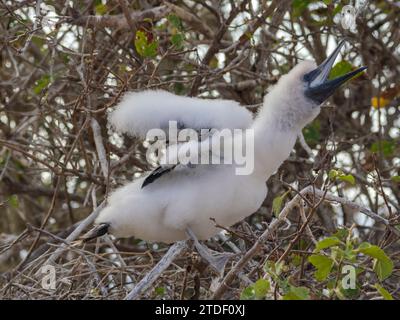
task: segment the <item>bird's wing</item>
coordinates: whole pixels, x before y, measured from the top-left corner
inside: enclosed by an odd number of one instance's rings
[[[218,129],[244,129],[249,128],[253,120],[252,113],[235,101],[216,99],[206,99],[178,96],[168,92],[159,90],[155,91],[148,90],[140,92],[131,92],[126,94],[116,108],[110,115],[109,122],[114,129],[118,132],[125,133],[142,138],[146,138],[148,131],[155,128],[159,129],[168,130],[169,126],[169,121],[176,121],[178,124],[178,129],[189,128],[196,130],[213,128]]]
[[[178,165],[163,165],[159,166],[150,173],[143,181],[141,187],[142,189],[146,186],[152,183],[164,175],[168,173],[174,169]]]
[[[161,157],[160,162],[162,164],[152,171],[150,173],[143,181],[141,187],[142,189],[165,175],[172,176],[176,174],[188,174],[200,166],[201,159],[208,157],[210,165],[213,162],[214,158],[219,158],[219,161],[213,163],[220,163],[222,158],[219,153],[213,154],[211,145],[205,140],[200,141],[192,140],[182,144],[170,145],[167,149],[165,154]],[[211,140],[211,136],[206,139]],[[184,162],[180,161],[184,159]]]

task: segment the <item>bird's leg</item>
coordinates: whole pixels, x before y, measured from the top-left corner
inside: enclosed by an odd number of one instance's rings
[[[213,269],[221,275],[223,274],[225,266],[229,259],[236,254],[228,253],[221,253],[211,250],[204,245],[200,243],[196,236],[191,229],[187,226],[186,231],[187,235],[192,239],[197,250],[201,257],[207,261]]]

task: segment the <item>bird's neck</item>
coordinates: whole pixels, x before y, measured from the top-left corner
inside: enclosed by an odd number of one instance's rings
[[[254,170],[255,174],[264,178],[267,179],[271,176],[288,157],[294,146],[298,135],[301,131],[301,126],[297,125],[293,114],[292,114],[285,108],[281,108],[273,106],[264,105],[253,124],[255,141]]]

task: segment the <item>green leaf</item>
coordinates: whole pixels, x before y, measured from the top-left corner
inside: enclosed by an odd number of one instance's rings
[[[153,20],[151,18],[147,17],[148,18],[144,18],[143,21],[144,22],[146,22],[150,24],[153,24]]]
[[[175,33],[177,34],[172,35],[171,39],[171,43],[179,50],[183,48],[184,35],[180,33]]]
[[[277,218],[279,214],[281,209],[284,198],[282,196],[278,196],[273,199],[272,207],[274,215],[275,215]]]
[[[8,202],[12,208],[17,208],[19,207],[19,203],[18,196],[14,194],[15,195],[11,195],[8,199]]]
[[[183,26],[180,18],[174,14],[170,14],[167,18],[170,23],[177,29],[182,31],[183,30]]]
[[[338,179],[338,180],[349,183],[353,185],[355,184],[355,177],[350,174],[347,175],[345,174],[340,170],[331,169],[328,174],[329,179],[332,180]]]
[[[273,213],[277,218],[281,210],[283,203],[283,202],[285,198],[289,192],[288,190],[287,192],[286,192],[280,196],[278,196],[273,199],[272,207]]]
[[[345,175],[343,174],[338,177],[339,180],[350,183],[351,185],[355,185],[355,180],[354,176],[350,175],[352,174]]]
[[[140,30],[136,32],[135,45],[135,47],[138,53],[142,56],[151,58],[157,56],[158,42],[156,41],[149,42],[148,38],[145,32],[141,30]]]
[[[392,273],[393,269],[393,263],[391,259],[389,257],[388,259],[380,260],[376,260],[374,266],[374,270],[380,280],[382,281],[389,277]]]
[[[278,277],[282,272],[285,268],[285,263],[284,261],[278,262],[280,263],[271,261],[268,260],[265,264],[264,266],[264,270],[269,274],[274,277]]]
[[[283,296],[283,300],[310,300],[309,289],[305,287],[297,287],[290,285],[289,292],[287,293]]]
[[[353,70],[353,67],[349,62],[345,61],[340,61],[333,66],[330,72],[329,77],[330,80],[341,76]]]
[[[299,17],[302,13],[308,6],[312,1],[310,0],[293,0],[292,3],[292,12],[294,17]]]
[[[340,4],[336,5],[332,13],[332,17],[334,17],[334,16],[342,11],[343,5],[339,3]]]
[[[317,270],[315,273],[315,279],[319,281],[322,281],[326,279],[331,271],[332,268],[334,264],[334,261],[328,257],[322,256],[324,255],[314,254],[316,255],[311,255],[308,259],[308,260],[313,266],[317,268]]]
[[[240,296],[240,300],[253,300],[255,297],[255,290],[253,285],[251,285],[243,290]]]
[[[388,258],[383,250],[379,247],[375,245],[371,245],[370,243],[366,242],[362,242],[359,246],[357,250],[362,253],[371,257],[378,259],[388,259]]]
[[[358,251],[375,259],[374,264],[374,271],[377,275],[380,280],[382,281],[389,277],[392,273],[394,265],[392,261],[381,248],[375,245],[372,245],[366,242],[362,242],[357,250]]]
[[[341,243],[341,241],[336,237],[328,237],[319,241],[316,246],[316,251],[317,251],[328,248],[334,246],[335,246]]]
[[[182,83],[178,82],[174,84],[174,90],[175,94],[179,95],[183,95],[185,92],[185,87]]]
[[[46,74],[40,78],[40,79],[35,82],[35,86],[33,89],[34,93],[38,95],[39,94],[47,87],[50,82],[50,76]]]
[[[355,263],[357,259],[356,260],[357,253],[354,249],[352,244],[348,242],[346,245],[345,250],[341,253],[343,253],[344,258],[350,262],[351,262]]]
[[[377,283],[376,285],[375,283],[375,287],[381,295],[385,300],[394,300],[394,299],[390,293],[384,288]]]
[[[321,139],[320,128],[320,124],[319,120],[314,120],[314,121],[303,129],[303,135],[308,145],[309,143],[310,147],[314,146],[319,143],[320,139]]]
[[[218,68],[219,62],[218,58],[215,55],[210,61],[208,65],[213,69],[214,69]]]
[[[292,256],[291,262],[293,266],[300,266],[300,265],[302,261],[302,259],[300,255],[296,254],[292,254],[291,258]]]
[[[155,57],[157,55],[158,43],[156,42],[151,42],[151,43],[147,45],[144,49],[143,54],[144,57]]]
[[[268,280],[262,279],[260,279],[256,281],[254,285],[254,290],[255,296],[257,299],[261,299],[265,298],[265,297],[268,292],[270,288],[270,283]]]
[[[102,3],[99,4],[95,6],[95,11],[96,15],[105,15],[107,13],[108,9],[107,5]]]
[[[395,151],[396,145],[394,141],[393,141],[384,140],[373,143],[371,146],[370,149],[371,152],[376,153],[380,152],[381,149],[382,153],[385,157],[389,157],[393,155],[394,151]]]
[[[338,228],[338,230],[333,235],[333,236],[338,238],[339,239],[343,241],[347,240],[346,239],[349,235],[349,230],[344,228]]]
[[[399,183],[400,183],[400,176],[396,175],[397,176],[392,176],[391,178],[392,182]]]
[[[350,289],[344,289],[340,284],[335,290],[335,292],[339,298],[343,300],[348,299],[355,299],[359,296],[360,292],[360,289],[357,285],[355,289],[348,288]]]
[[[333,169],[331,169],[328,174],[329,179],[332,180],[336,179],[336,177],[340,174],[337,170]]]
[[[161,296],[163,296],[165,293],[165,287],[156,287],[155,290],[156,295]]]

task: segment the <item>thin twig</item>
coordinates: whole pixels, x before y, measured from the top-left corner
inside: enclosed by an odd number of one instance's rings
[[[147,273],[145,277],[139,281],[129,294],[125,298],[125,300],[135,300],[139,298],[146,290],[150,288],[153,283],[159,278],[163,271],[165,271],[174,260],[178,256],[184,251],[187,246],[187,241],[179,241],[170,247],[168,251],[151,271]]]
[[[104,200],[93,212],[82,221],[79,225],[65,240],[69,245],[72,241],[76,240],[85,229],[94,222],[100,212],[105,206],[106,202]],[[62,244],[47,260],[44,264],[54,264],[55,262],[58,258],[64,251],[66,249],[66,245]]]
[[[269,226],[254,244],[228,273],[217,288],[213,296],[213,299],[220,299],[236,276],[246,265],[261,249],[264,243],[280,225],[284,222],[288,215],[294,207],[298,206],[303,197],[310,195],[314,195],[316,199],[327,201],[341,203],[350,207],[355,210],[360,212],[368,216],[376,221],[381,222],[397,235],[400,233],[398,230],[390,225],[389,221],[366,208],[344,198],[337,197],[326,192],[317,189],[312,186],[308,186],[299,192],[292,200],[287,203],[278,216],[278,218],[272,222]]]

